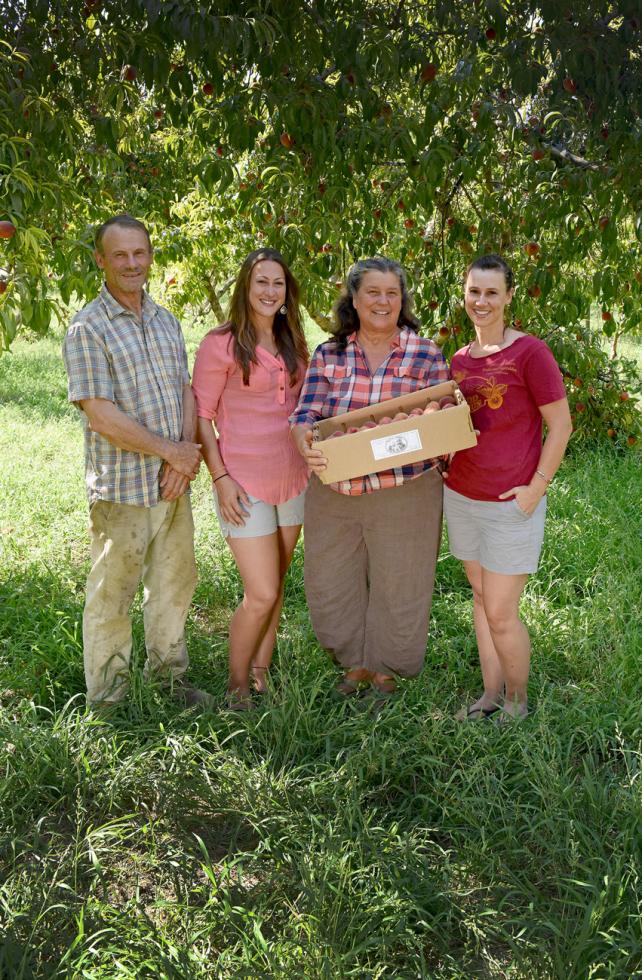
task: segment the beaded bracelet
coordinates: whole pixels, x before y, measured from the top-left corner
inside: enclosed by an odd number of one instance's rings
[[[547,478],[544,473],[540,470],[536,468],[536,474],[540,476],[545,482],[548,485],[552,482],[551,479]]]

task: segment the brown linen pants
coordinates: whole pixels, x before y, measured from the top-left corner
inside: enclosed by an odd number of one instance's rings
[[[87,581],[83,625],[84,660],[88,703],[118,701],[125,697],[129,685],[128,672],[132,646],[130,607],[141,580],[144,588],[143,611],[147,656],[146,673],[163,673],[178,678],[186,671],[188,664],[184,627],[197,578],[194,556],[194,528],[189,495],[185,495],[172,502],[162,501],[151,508],[99,501],[93,504],[90,511],[90,525],[92,566]]]
[[[363,667],[376,672],[410,677],[419,674],[424,662],[436,564],[441,535],[443,489],[441,475],[434,469],[400,486],[353,497],[337,493],[312,476],[306,495],[304,525],[305,564],[304,569],[305,588],[312,624],[319,642],[345,669]]]

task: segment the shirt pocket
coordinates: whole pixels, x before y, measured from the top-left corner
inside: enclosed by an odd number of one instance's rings
[[[118,408],[127,414],[137,415],[139,398],[139,382],[133,352],[124,345],[112,346],[110,353],[110,368],[112,377],[114,401]]]
[[[414,365],[396,367],[393,372],[392,383],[392,393],[390,397],[397,397],[401,395],[410,393],[428,386],[428,378],[426,368],[420,368]]]
[[[338,400],[347,394],[351,389],[353,382],[353,376],[352,368],[346,365],[328,364],[323,367],[323,375],[328,382],[329,386],[329,397]]]

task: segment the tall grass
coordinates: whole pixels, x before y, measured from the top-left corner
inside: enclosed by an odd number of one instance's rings
[[[143,645],[140,613],[135,611],[135,659],[131,699],[111,722],[98,721],[84,710],[80,625],[88,552],[79,422],[66,401],[58,337],[35,344],[17,343],[15,353],[0,360],[0,754],[0,976],[114,978],[421,978],[628,978],[642,971],[642,848],[640,659],[642,655],[639,458],[603,452],[568,458],[552,489],[546,547],[541,570],[529,583],[522,608],[534,641],[533,713],[525,725],[503,731],[490,724],[458,726],[451,715],[479,686],[468,590],[458,563],[442,549],[425,673],[377,717],[363,703],[342,705],[329,696],[335,675],[309,627],[302,585],[302,554],[298,551],[290,574],[271,694],[254,714],[240,717],[223,712],[195,718],[139,679]],[[240,594],[238,577],[214,525],[205,475],[194,492],[200,580],[189,625],[192,680],[224,700],[227,619]]]

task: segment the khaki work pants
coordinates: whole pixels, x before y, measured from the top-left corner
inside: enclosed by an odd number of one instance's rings
[[[144,588],[143,609],[147,656],[146,673],[156,672],[179,677],[187,670],[188,660],[184,632],[185,622],[197,579],[193,542],[194,528],[189,495],[184,495],[174,502],[162,501],[150,508],[100,501],[93,504],[90,511],[90,526],[92,567],[87,580],[83,625],[84,662],[88,702],[118,701],[125,697],[129,684],[128,675],[132,644],[130,607],[141,580]]]
[[[306,495],[304,526],[305,563],[304,568],[305,588],[312,624],[320,644],[346,669],[361,667],[377,672],[410,677],[419,674],[424,662],[436,564],[441,536],[443,487],[440,474],[434,469],[400,486],[352,497],[334,491],[312,476]]]

